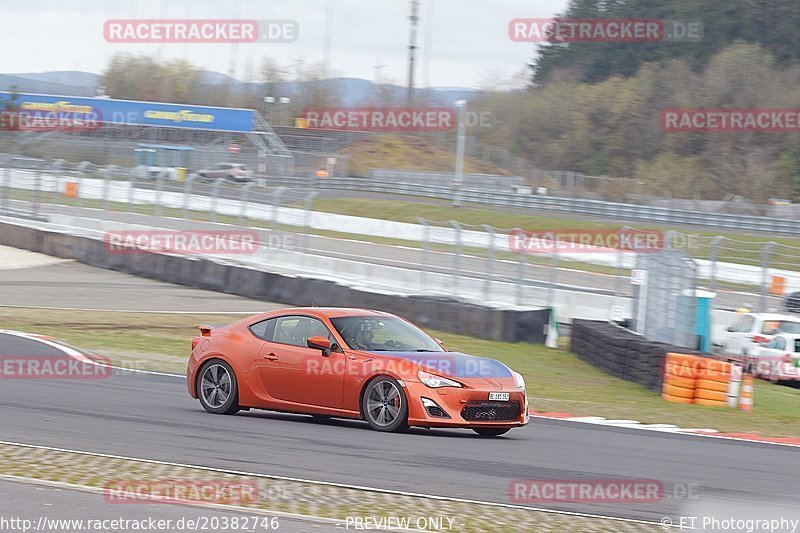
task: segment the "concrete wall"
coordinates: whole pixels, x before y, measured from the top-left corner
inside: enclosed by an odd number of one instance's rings
[[[494,340],[541,343],[544,339],[544,328],[549,316],[549,310],[496,308],[458,301],[453,299],[414,295],[410,296],[361,290],[330,281],[275,273],[193,257],[141,252],[126,254],[108,254],[102,241],[86,237],[32,228],[10,223],[0,223],[0,244],[78,261],[92,266],[109,269],[147,278],[258,299],[302,306],[312,305],[374,308],[392,312],[409,319],[423,327]]]

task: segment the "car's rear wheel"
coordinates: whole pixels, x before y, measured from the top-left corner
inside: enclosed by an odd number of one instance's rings
[[[483,436],[490,437],[499,436],[504,434],[510,430],[510,428],[472,428],[478,435]]]
[[[398,381],[388,376],[381,376],[370,382],[366,389],[362,398],[362,413],[372,429],[385,432],[402,431],[408,429],[408,406],[406,397]]]
[[[238,403],[238,384],[233,370],[226,362],[219,360],[210,360],[203,365],[198,375],[197,389],[200,403],[207,412],[215,414],[234,414],[240,410]]]

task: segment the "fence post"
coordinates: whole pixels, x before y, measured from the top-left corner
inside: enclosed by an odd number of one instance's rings
[[[154,201],[154,225],[159,225],[156,219],[161,217],[161,213],[162,211],[161,206],[163,189],[164,185],[164,172],[158,172],[156,178],[156,193]]]
[[[769,281],[769,256],[772,250],[777,244],[777,243],[770,241],[763,246],[761,260],[762,280],[760,294],[760,299],[759,312],[767,312],[766,298],[767,300],[767,285]]]
[[[3,205],[3,213],[8,213],[8,198],[11,194],[11,169],[7,167],[8,163],[6,160],[3,164],[4,167],[3,172],[3,199],[2,197]]]
[[[428,259],[429,249],[430,229],[426,219],[419,217],[417,219],[423,230],[422,235],[422,256],[421,260],[422,264],[421,275],[421,280],[422,290],[427,289],[427,279]]]
[[[717,268],[719,249],[720,245],[725,238],[724,236],[717,236],[712,239],[710,246],[709,256],[710,264],[710,283],[709,287],[711,292],[716,292],[717,284]]]
[[[675,230],[667,230],[664,234],[664,240],[663,249],[670,249],[672,248],[672,244],[674,241]]]
[[[60,192],[59,185],[59,175],[61,168],[66,161],[62,159],[58,159],[53,162],[51,166],[51,170],[53,174],[53,182],[54,184],[51,196],[51,202],[54,206],[58,204],[58,200]]]
[[[128,175],[129,179],[128,184],[128,191],[126,213],[126,224],[131,224],[133,212],[133,208],[135,199],[135,187],[137,174],[141,167],[133,167],[128,170]]]
[[[43,160],[37,164],[36,176],[33,193],[32,209],[34,218],[38,216],[40,211],[41,194],[42,180],[42,172],[45,165],[45,161]]]
[[[188,213],[193,183],[197,176],[196,174],[190,174],[186,179],[184,187],[184,201],[182,213],[182,217],[184,220],[188,220]]]
[[[621,292],[622,275],[621,274],[623,267],[623,248],[622,244],[625,231],[629,229],[626,225],[619,228],[618,237],[618,245],[616,257],[616,264],[614,286],[614,297],[615,301],[620,296]]]
[[[226,180],[223,178],[218,178],[213,181],[212,188],[212,194],[210,212],[210,222],[216,223],[217,219],[217,211],[219,192],[219,186]]]
[[[521,248],[518,252],[518,261],[516,291],[516,305],[522,305],[523,301],[524,274],[525,260],[525,250]],[[511,231],[516,234],[524,234],[524,230],[520,228],[515,228]]]
[[[495,252],[495,232],[493,227],[487,224],[483,224],[482,226],[489,238],[489,244],[487,250],[487,261],[483,291],[484,295],[484,300],[488,300],[490,295],[490,286],[493,275],[493,267]]]
[[[549,271],[547,302],[547,307],[551,309],[553,308],[554,298],[554,294],[558,264],[558,242],[555,242],[551,256],[551,263]]]
[[[247,200],[250,190],[257,184],[254,182],[250,182],[241,187],[240,194],[240,202],[239,225],[244,228],[247,212],[247,207],[249,202]]]
[[[75,201],[75,210],[76,216],[81,215],[82,205],[82,198],[84,191],[84,182],[87,168],[92,164],[87,161],[82,161],[77,168],[77,191]]]
[[[304,202],[304,223],[303,246],[302,250],[307,253],[309,248],[310,235],[309,235],[311,223],[311,218],[313,211],[313,199],[318,195],[318,191],[310,191],[306,196]]]
[[[454,295],[458,295],[460,271],[461,250],[462,244],[461,225],[456,221],[450,221],[450,224],[455,231],[456,245],[453,260],[453,289]]]
[[[272,214],[271,227],[273,233],[277,232],[278,226],[278,220],[280,200],[283,193],[286,189],[286,186],[280,186],[275,189],[273,193],[272,206]]]
[[[110,191],[110,183],[111,175],[114,171],[115,165],[112,164],[107,166],[103,171],[103,181],[102,204],[102,209],[107,219],[108,206]]]

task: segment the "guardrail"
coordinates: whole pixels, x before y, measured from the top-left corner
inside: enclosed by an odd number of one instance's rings
[[[716,230],[767,233],[785,235],[800,235],[800,221],[769,217],[704,212],[594,200],[523,194],[491,190],[457,189],[447,186],[418,183],[408,183],[354,177],[321,179],[281,177],[268,179],[266,183],[328,189],[354,190],[425,197],[446,200],[456,200],[487,205],[551,211],[630,221],[645,221],[649,223],[706,227]]]

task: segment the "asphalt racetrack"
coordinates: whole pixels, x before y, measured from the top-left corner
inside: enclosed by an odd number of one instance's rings
[[[470,431],[414,429],[406,434],[385,434],[372,431],[363,421],[319,420],[306,416],[253,411],[231,416],[209,415],[188,395],[184,377],[115,371],[109,378],[86,380],[33,380],[13,379],[0,381],[0,440],[306,479],[511,504],[509,484],[517,479],[584,480],[589,479],[656,480],[664,484],[665,498],[651,504],[591,503],[534,504],[530,506],[651,520],[702,513],[705,508],[731,509],[740,514],[755,512],[752,501],[764,502],[762,507],[787,517],[800,509],[798,448],[534,418],[530,425],[494,439],[479,438]],[[78,279],[89,267],[66,264],[0,272],[0,283],[27,276],[30,281],[39,279],[37,269],[57,272],[67,299],[72,291],[96,295],[93,308],[101,308],[109,301],[104,287],[73,287],[68,281]],[[178,306],[168,299],[191,289],[141,279],[136,291],[156,307],[167,309]],[[54,354],[40,343],[0,333],[0,355],[44,356]],[[130,275],[101,271],[102,285],[130,283]],[[255,302],[220,294],[227,311],[242,301],[252,306]],[[34,290],[29,305],[41,305]],[[264,310],[277,305],[257,302]],[[21,294],[14,302],[21,306]]]

